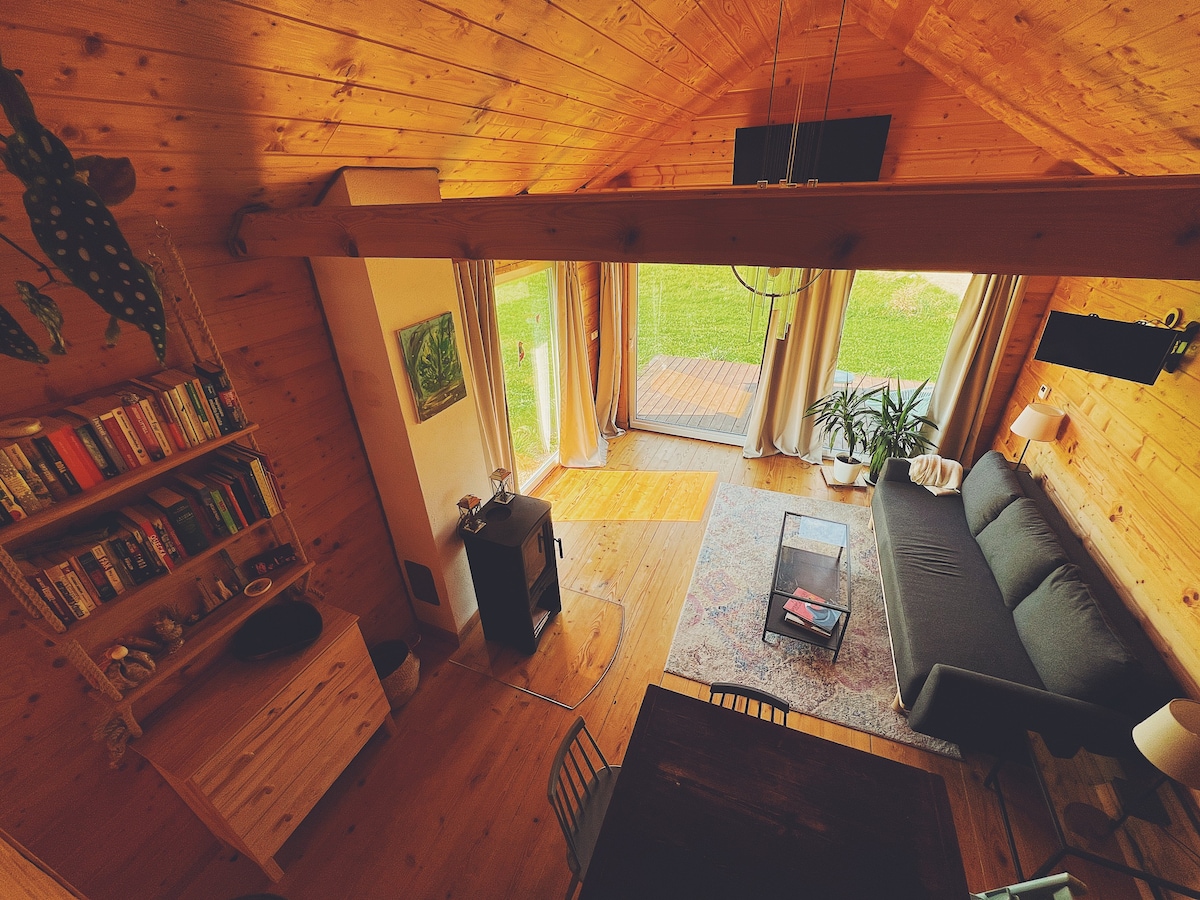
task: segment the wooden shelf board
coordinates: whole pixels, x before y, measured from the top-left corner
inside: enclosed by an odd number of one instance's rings
[[[69,624],[65,634],[50,633],[46,637],[57,642],[74,639],[93,655],[101,644],[108,644],[148,610],[143,598],[161,592],[163,582],[168,579],[177,578],[197,569],[200,564],[249,534],[271,523],[274,519],[259,519],[234,535],[223,538],[206,549],[182,561],[175,569],[128,590],[99,608],[87,618]]]
[[[272,586],[266,593],[256,597],[236,596],[215,609],[203,619],[185,631],[183,646],[175,653],[158,659],[154,676],[146,682],[124,692],[124,702],[132,704],[156,688],[157,684],[181,670],[200,654],[232,633],[253,613],[264,606],[315,568],[312,562],[291,565],[271,572]]]

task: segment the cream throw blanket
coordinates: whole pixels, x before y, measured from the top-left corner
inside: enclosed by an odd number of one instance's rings
[[[913,456],[910,461],[910,480],[925,487],[936,495],[957,493],[962,485],[963,468],[960,462],[950,459],[946,459],[934,454]]]

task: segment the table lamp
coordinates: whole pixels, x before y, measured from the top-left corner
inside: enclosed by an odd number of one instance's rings
[[[1114,784],[1122,801],[1123,814],[1113,823],[1113,830],[1119,827],[1131,816],[1165,825],[1165,810],[1152,798],[1169,777],[1190,788],[1200,789],[1200,702],[1187,699],[1173,699],[1132,729],[1132,738],[1139,751],[1160,773],[1137,800],[1129,801],[1122,795],[1121,784]],[[1145,809],[1140,808],[1149,801],[1150,805]]]
[[[1133,728],[1132,734],[1134,742],[1145,758],[1164,774],[1193,789],[1200,789],[1200,702],[1186,699],[1174,699]]]
[[[1027,405],[1010,427],[1011,432],[1027,440],[1014,469],[1019,469],[1031,441],[1048,442],[1056,439],[1061,422],[1065,415],[1065,411],[1044,403],[1035,402]]]

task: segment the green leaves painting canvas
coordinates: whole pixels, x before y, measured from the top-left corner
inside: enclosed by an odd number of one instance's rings
[[[398,336],[405,365],[414,395],[419,421],[425,421],[466,396],[465,382],[456,344],[452,314],[447,312],[400,330]]]

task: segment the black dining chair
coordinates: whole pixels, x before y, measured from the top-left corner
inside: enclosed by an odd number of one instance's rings
[[[710,687],[710,703],[737,711],[785,726],[790,707],[787,702],[769,693],[743,685],[732,683],[713,683]]]
[[[564,737],[551,766],[548,789],[548,797],[567,843],[567,863],[573,875],[566,896],[567,900],[572,897],[578,884],[584,880],[600,829],[621,768],[609,764],[587,728],[583,718],[579,716]]]

